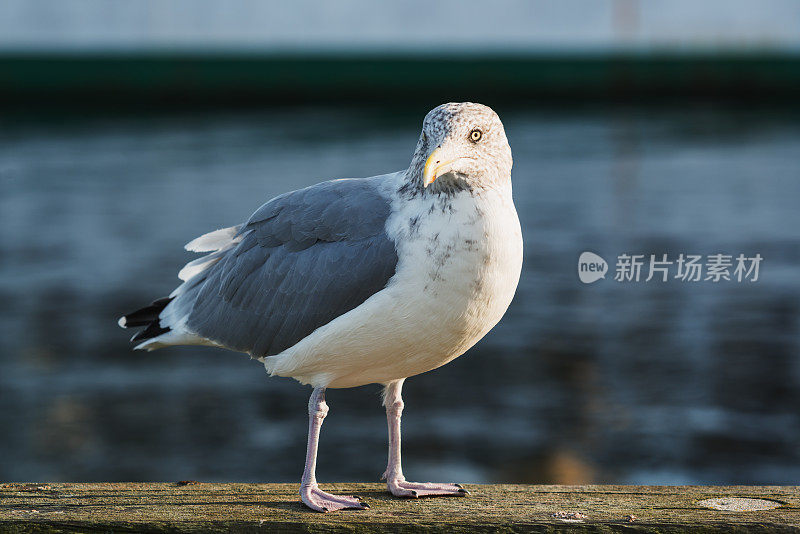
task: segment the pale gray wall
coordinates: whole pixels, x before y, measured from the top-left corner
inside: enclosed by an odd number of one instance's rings
[[[329,49],[441,51],[486,49],[545,50],[576,49],[602,52],[614,47],[751,50],[775,49],[800,51],[800,2],[793,0],[649,0],[561,0],[441,1],[417,0],[386,2],[367,0],[341,0],[336,2],[239,0],[3,0],[0,4],[0,50],[37,48],[63,50],[85,49],[96,50],[165,48],[222,48],[266,50]]]

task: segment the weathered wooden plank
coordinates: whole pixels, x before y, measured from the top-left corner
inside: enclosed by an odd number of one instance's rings
[[[107,531],[170,532],[226,531],[341,532],[384,530],[392,532],[431,531],[463,532],[486,531],[496,532],[563,531],[601,532],[636,531],[663,532],[800,532],[800,487],[794,486],[587,486],[479,485],[467,486],[473,494],[465,498],[396,499],[387,494],[382,484],[362,483],[325,484],[324,488],[338,493],[359,495],[370,503],[371,510],[320,514],[309,511],[299,503],[296,484],[246,484],[104,483],[100,484],[0,484],[0,532],[72,532]],[[774,501],[775,509],[755,511],[722,511],[703,507],[698,502],[715,497],[742,497]]]

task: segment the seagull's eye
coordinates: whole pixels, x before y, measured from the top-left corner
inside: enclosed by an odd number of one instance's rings
[[[483,134],[481,130],[476,128],[470,132],[469,137],[471,141],[476,143],[481,140]]]

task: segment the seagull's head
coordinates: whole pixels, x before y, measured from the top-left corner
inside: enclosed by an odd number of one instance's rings
[[[505,184],[510,180],[512,161],[511,150],[501,121],[496,113],[490,108],[481,104],[465,102],[443,104],[430,111],[425,117],[421,134],[409,169],[410,181],[421,188],[437,192],[489,187]]]

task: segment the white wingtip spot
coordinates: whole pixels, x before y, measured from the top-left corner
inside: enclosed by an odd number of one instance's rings
[[[118,321],[118,325],[122,328],[127,328],[126,323],[126,317],[124,316],[122,317],[120,317]]]
[[[220,249],[229,244],[234,238],[240,227],[237,226],[217,230],[203,235],[193,240],[185,245],[185,250],[193,252],[212,252]]]
[[[187,264],[179,271],[178,276],[180,280],[187,281],[204,270],[211,265],[217,262],[220,258],[209,258],[208,256],[204,256]]]

